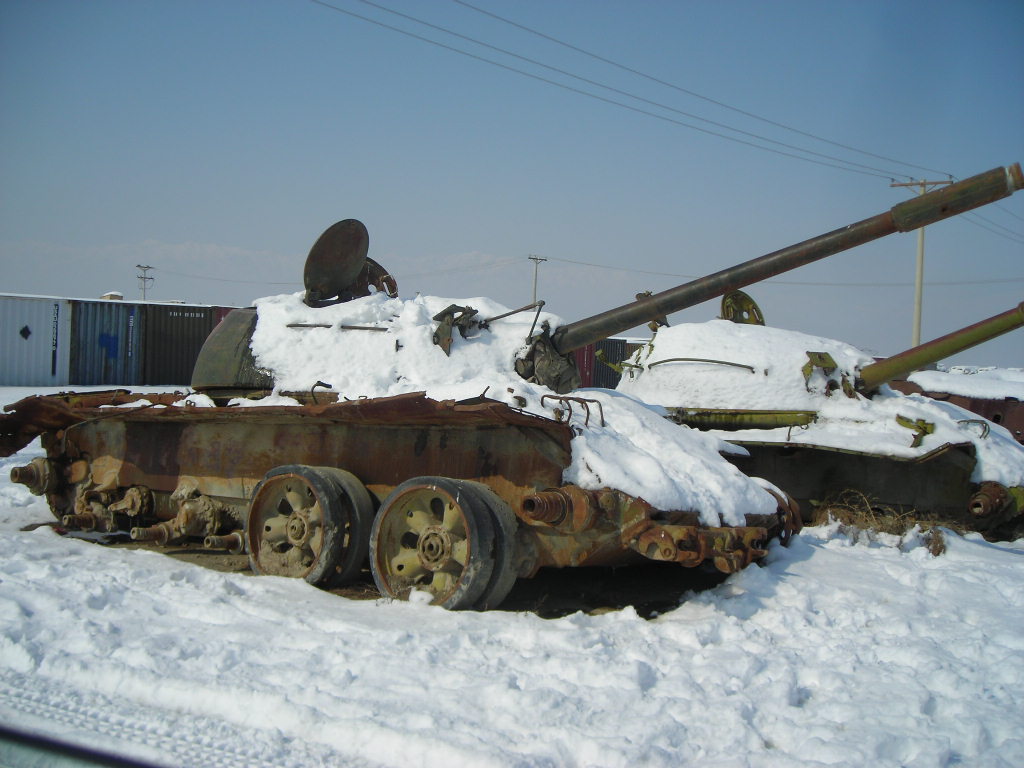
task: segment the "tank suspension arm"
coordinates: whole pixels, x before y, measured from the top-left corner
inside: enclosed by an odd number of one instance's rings
[[[552,342],[558,354],[565,354],[663,316],[679,311],[732,291],[896,232],[908,232],[1004,198],[1024,187],[1024,173],[1019,163],[1007,167],[999,167],[896,205],[886,212],[631,303],[558,328],[552,335]]]
[[[1024,301],[1014,308],[974,324],[865,367],[861,371],[856,387],[861,393],[871,393],[883,384],[905,375],[926,365],[933,363],[987,341],[1024,325]]]

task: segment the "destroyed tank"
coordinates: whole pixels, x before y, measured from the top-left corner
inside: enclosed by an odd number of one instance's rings
[[[719,457],[717,440],[677,442],[674,427],[630,400],[570,398],[519,380],[510,361],[541,313],[491,311],[489,332],[464,309],[423,310],[433,299],[398,300],[391,276],[365,262],[363,225],[348,219],[329,229],[309,254],[304,296],[271,297],[257,309],[234,311],[209,339],[195,368],[195,393],[140,394],[118,391],[31,397],[10,406],[0,421],[2,454],[9,455],[40,434],[45,455],[12,470],[11,478],[44,497],[63,528],[104,533],[129,532],[131,539],[156,546],[197,544],[247,554],[253,570],[335,588],[357,577],[367,562],[382,595],[403,599],[419,591],[444,608],[495,608],[519,578],[533,576],[541,567],[618,566],[653,560],[732,573],[763,557],[772,538],[786,540],[800,529],[799,511],[781,491],[751,480]],[[286,392],[289,372],[271,356],[252,357],[268,328],[288,338],[274,350],[287,361],[322,342],[321,363],[338,353],[353,382],[310,367],[316,362],[303,357],[298,375],[307,391]],[[461,367],[484,371],[484,378],[464,377],[477,394],[441,398],[411,385],[420,362],[434,369]],[[666,428],[657,449],[676,450],[695,470],[661,473],[649,450],[637,450],[613,429],[616,421],[639,420],[647,434]],[[619,459],[649,464],[643,475],[676,484],[666,489],[612,477]],[[509,364],[505,373],[474,363],[473,354],[492,353],[491,338]],[[225,389],[203,378],[226,361],[237,368]],[[400,371],[397,394],[360,388],[370,378],[393,384],[393,371]],[[606,446],[583,468],[580,450],[590,443]],[[288,317],[275,324],[273,310],[283,308]],[[324,242],[336,258],[323,255]]]
[[[816,508],[827,509],[857,493],[862,504],[940,521],[995,537],[1011,536],[1020,525],[1024,500],[1024,450],[1005,429],[957,407],[895,392],[886,383],[917,369],[1024,326],[1023,305],[881,361],[840,342],[757,325],[738,327],[722,320],[663,329],[627,363],[619,390],[666,407],[669,417],[677,423],[710,432],[746,449],[748,455],[728,457],[746,472],[782,485],[797,498],[808,521]]]
[[[130,529],[133,539],[159,544],[199,539],[208,547],[245,551],[255,572],[296,577],[327,587],[354,578],[366,560],[383,595],[404,598],[418,590],[447,608],[498,606],[515,581],[547,566],[620,565],[649,559],[734,572],[764,555],[770,538],[789,539],[802,525],[792,499],[699,452],[730,451],[729,445],[652,418],[650,408],[612,393],[569,396],[579,381],[571,352],[585,345],[767,277],[894,232],[911,230],[1005,197],[1024,185],[1019,165],[981,174],[814,239],[581,321],[561,325],[534,306],[482,316],[471,306],[391,299],[395,281],[365,255],[365,227],[347,219],[323,235],[307,259],[305,302],[286,297],[231,313],[209,338],[194,369],[193,394],[134,395],[124,391],[29,398],[8,407],[0,423],[0,452],[9,455],[40,434],[46,455],[12,471],[12,478],[45,497],[64,526],[98,530]],[[415,389],[417,373],[396,363],[404,358],[433,369],[446,363],[423,352],[432,341],[451,359],[452,370],[514,362],[516,380],[495,375],[485,389],[439,400]],[[469,359],[486,337],[515,329],[515,341],[497,357]],[[271,317],[297,335],[288,343],[268,346],[265,338]],[[313,340],[326,339],[329,350],[361,337],[358,354],[311,352]],[[618,439],[638,435],[659,447],[648,454],[623,449]],[[380,391],[363,399],[360,387],[375,376]],[[528,332],[520,318],[535,309]],[[684,485],[695,492],[681,503]]]

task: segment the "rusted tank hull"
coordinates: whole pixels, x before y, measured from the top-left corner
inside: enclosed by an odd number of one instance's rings
[[[807,522],[813,522],[819,511],[827,510],[830,504],[853,501],[850,494],[855,494],[857,503],[885,513],[907,514],[916,519],[937,521],[961,529],[976,530],[996,538],[1016,537],[1024,522],[1020,516],[1019,489],[1007,489],[996,483],[972,484],[971,477],[976,462],[974,444],[947,444],[918,458],[908,459],[799,443],[779,443],[735,441],[749,452],[749,456],[728,456],[729,460],[745,473],[765,478],[787,489],[798,502]]]
[[[561,482],[570,458],[571,427],[485,399],[457,403],[432,401],[421,394],[334,403],[246,408],[175,405],[182,395],[145,395],[150,404],[135,407],[128,392],[30,398],[12,406],[0,422],[3,452],[9,455],[40,433],[47,457],[15,470],[11,478],[47,498],[55,515],[68,527],[103,531],[130,530],[133,539],[159,545],[178,542],[248,551],[254,570],[333,585],[341,574],[351,578],[369,553],[375,577],[397,598],[424,584],[448,607],[494,607],[518,577],[529,577],[543,566],[622,565],[648,558],[692,567],[706,562],[730,573],[763,556],[771,536],[792,534],[801,526],[796,508],[781,497],[779,514],[750,516],[743,528],[711,528],[700,524],[694,511],[662,510],[614,489],[586,490]]]
[[[730,456],[730,461],[743,470],[788,488],[808,515],[817,504],[855,488],[877,504],[905,510],[915,509],[952,517],[966,512],[970,493],[970,476],[975,463],[973,445],[948,445],[916,459],[905,459],[804,444],[738,441],[750,453],[750,457]]]

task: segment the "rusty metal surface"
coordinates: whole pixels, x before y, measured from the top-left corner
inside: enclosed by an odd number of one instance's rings
[[[309,252],[304,269],[304,284],[306,291],[305,302],[312,307],[345,293],[365,269],[369,243],[369,236],[365,226],[357,219],[347,219],[336,223],[323,232]]]
[[[751,441],[734,441],[750,453],[747,457],[732,455],[725,457],[746,474],[764,478],[787,491],[800,504],[806,522],[811,520],[817,505],[850,489],[858,489],[879,506],[938,515],[953,522],[961,522],[969,528],[971,521],[967,511],[972,485],[970,478],[975,464],[973,444],[948,444],[917,458],[906,459],[797,443],[780,444]]]
[[[570,458],[571,427],[482,397],[462,402],[430,400],[423,393],[313,405],[248,408],[176,406],[181,394],[145,395],[150,404],[132,407],[135,395],[122,391],[30,398],[13,405],[5,418],[13,433],[45,429],[43,443],[49,458],[16,470],[19,478],[46,495],[55,514],[69,526],[107,532],[130,527],[133,539],[161,545],[193,537],[236,550],[256,487],[284,465],[345,468],[380,503],[403,482],[423,474],[483,484],[518,518],[516,573],[527,577],[543,566],[622,565],[652,557],[691,567],[707,560],[728,573],[762,556],[767,538],[787,530],[780,517],[752,520],[749,526],[732,529],[706,529],[691,510],[657,510],[642,500],[614,490],[587,491],[561,482]],[[653,550],[647,545],[656,538],[663,545]]]

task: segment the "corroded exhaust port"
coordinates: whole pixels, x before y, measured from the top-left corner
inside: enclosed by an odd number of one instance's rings
[[[226,550],[231,554],[240,554],[244,553],[245,545],[243,534],[241,530],[235,530],[228,534],[224,535],[212,535],[205,537],[203,544],[204,548],[209,549],[219,549]]]
[[[25,485],[32,494],[38,496],[53,492],[57,487],[59,480],[59,475],[56,468],[51,461],[38,456],[26,465],[12,468],[10,472],[11,482]]]
[[[981,483],[979,490],[972,495],[968,504],[968,510],[975,519],[975,524],[978,530],[985,531],[991,530],[1002,524],[1014,519],[1024,511],[1024,488],[1018,487],[1009,488],[999,483],[990,481]]]
[[[576,486],[569,485],[536,493],[523,499],[521,506],[522,515],[529,521],[549,525],[571,531],[582,531],[590,528],[593,523],[595,512],[592,494]]]
[[[977,518],[985,518],[1001,512],[1011,501],[1009,492],[1004,485],[994,482],[984,482],[976,493],[970,498],[968,507],[971,514]]]

